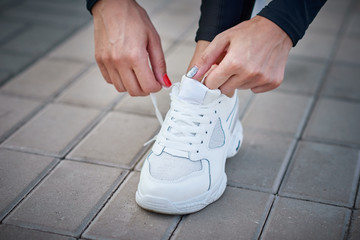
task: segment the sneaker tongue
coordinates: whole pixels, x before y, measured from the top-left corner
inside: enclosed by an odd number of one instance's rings
[[[219,97],[221,93],[220,90],[216,89],[217,90],[212,90],[208,89],[205,85],[196,80],[189,78],[184,75],[181,82],[180,87],[179,93],[178,97],[184,101],[194,104],[200,105],[207,104],[213,101]]]

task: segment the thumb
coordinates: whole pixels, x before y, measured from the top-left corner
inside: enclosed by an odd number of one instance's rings
[[[202,54],[200,58],[195,64],[189,71],[186,75],[186,76],[197,80],[201,80],[203,76],[207,73],[214,64],[217,64],[217,61],[223,54],[226,50],[229,44],[229,41],[224,37],[216,37],[208,46]]]
[[[160,38],[155,36],[153,37],[149,37],[148,49],[150,63],[155,76],[157,81],[163,86],[170,87],[171,83],[166,73],[166,64],[164,54],[161,45]]]

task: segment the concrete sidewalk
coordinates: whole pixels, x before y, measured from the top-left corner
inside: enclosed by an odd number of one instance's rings
[[[0,228],[0,239],[278,239],[314,239],[319,240],[360,239],[360,195],[359,190],[360,162],[360,11],[360,2],[356,0],[329,0],[296,48],[291,51],[284,82],[279,89],[268,93],[255,95],[248,91],[240,91],[241,118],[245,129],[244,143],[238,155],[227,161],[228,186],[225,193],[218,201],[197,213],[184,216],[168,216],[147,212],[136,205],[134,198],[142,162],[150,148],[142,145],[158,132],[159,126],[149,97],[134,98],[118,93],[102,79],[93,57],[93,28],[89,14],[85,10],[85,1],[3,0],[0,4]],[[199,13],[200,0],[140,0],[140,4],[147,9],[162,38],[170,79],[177,82],[185,71],[195,46],[194,39]],[[161,110],[164,115],[169,105],[168,90],[162,90],[158,95]]]

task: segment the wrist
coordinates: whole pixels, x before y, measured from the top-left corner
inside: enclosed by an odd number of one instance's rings
[[[265,29],[267,30],[264,30],[274,37],[271,38],[280,43],[286,48],[290,51],[293,45],[293,43],[291,39],[287,33],[280,27],[277,24],[270,20],[262,16],[256,15],[253,19],[257,25],[258,23],[259,25],[259,29]]]

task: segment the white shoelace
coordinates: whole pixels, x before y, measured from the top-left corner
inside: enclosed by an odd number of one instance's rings
[[[158,142],[161,146],[170,148],[180,150],[191,152],[198,152],[197,144],[203,144],[202,136],[208,134],[206,127],[208,124],[212,124],[209,117],[207,117],[208,111],[209,106],[197,105],[191,104],[183,101],[171,95],[172,106],[174,110],[170,114],[168,122],[168,127],[163,134],[159,137]],[[150,94],[151,99],[155,110],[156,116],[161,125],[163,124],[163,119],[157,105],[156,97],[154,94]],[[146,143],[144,145],[148,144],[156,139],[157,135]]]

